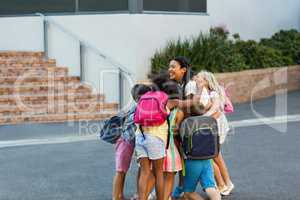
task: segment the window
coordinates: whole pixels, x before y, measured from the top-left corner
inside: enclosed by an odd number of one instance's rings
[[[47,13],[54,12],[52,13],[63,12],[74,12],[75,10],[75,1],[73,0],[1,0],[0,7],[0,13],[1,15],[20,14],[30,14],[38,12]]]
[[[46,13],[46,14],[53,13],[67,13],[74,14],[77,12],[102,12],[129,11],[132,13],[143,13],[143,11],[168,12],[180,12],[207,13],[207,0],[0,0],[0,15],[12,15],[33,14],[37,12]]]
[[[80,0],[79,3],[79,11],[127,11],[128,9],[128,0]]]
[[[37,12],[46,13],[75,13],[76,11],[85,12],[92,12],[115,11],[128,11],[128,0],[1,0],[0,5],[0,15],[6,15],[33,14]]]
[[[206,13],[207,11],[207,0],[143,0],[143,10],[146,11],[156,11],[175,12],[197,12]]]

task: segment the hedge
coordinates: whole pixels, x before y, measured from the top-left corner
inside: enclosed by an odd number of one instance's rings
[[[264,38],[259,41],[249,40],[241,40],[238,34],[235,34],[231,37],[228,31],[221,27],[211,28],[208,33],[200,32],[198,36],[183,40],[181,39],[169,41],[163,49],[157,51],[151,59],[151,74],[155,74],[168,68],[169,60],[176,56],[185,56],[190,60],[193,71],[208,70],[212,72],[228,72],[239,71],[249,69],[254,69],[285,66],[296,64],[300,64],[300,33],[295,29],[284,31],[282,30],[275,34],[270,38]]]

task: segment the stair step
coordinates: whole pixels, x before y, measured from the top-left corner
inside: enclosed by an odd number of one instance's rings
[[[20,88],[37,87],[41,87],[60,88],[74,87],[78,87],[85,84],[80,82],[79,78],[68,78],[68,76],[60,76],[62,77],[66,77],[65,79],[57,80],[46,79],[46,77],[43,79],[39,78],[40,80],[30,82],[30,80],[26,81],[22,81],[21,78],[13,83],[8,82],[0,84],[0,90],[6,88]]]
[[[32,61],[34,60],[6,60],[0,59],[0,67],[54,67],[56,64],[56,60],[54,59],[50,59],[46,61],[42,60]]]
[[[16,97],[20,95],[46,94],[47,95],[68,94],[66,93],[72,94],[76,93],[77,94],[86,94],[93,93],[94,91],[92,87],[88,85],[85,85],[79,82],[68,81],[67,83],[61,82],[61,84],[57,81],[49,85],[46,81],[45,85],[41,85],[37,84],[37,85],[32,84],[28,85],[8,85],[0,86],[0,95],[15,95]]]
[[[65,75],[65,77],[68,73],[68,68],[64,67],[38,67],[34,68],[24,67],[8,67],[4,68],[0,68],[0,77],[5,77],[9,76],[11,77],[15,76],[30,75],[28,74],[35,76],[46,76],[51,73],[55,73],[53,74],[57,76],[60,75]]]
[[[0,62],[13,62],[17,63],[20,62],[25,63],[23,62],[30,63],[28,62],[33,63],[39,63],[44,61],[46,60],[42,58],[32,57],[0,57]]]
[[[44,52],[39,52],[23,51],[0,51],[0,57],[18,57],[18,56],[22,57],[33,56],[38,57],[42,57],[44,56]]]
[[[56,82],[57,81],[80,81],[80,77],[74,76],[64,76],[66,75],[60,76],[55,76],[54,73],[49,73],[48,76],[27,76],[29,77],[23,76],[11,76],[3,77],[5,76],[0,77],[0,85],[7,84],[15,84],[16,82],[20,84],[25,83],[47,83],[52,81]]]
[[[92,93],[92,90],[88,88],[76,88],[66,87],[58,88],[46,86],[39,86],[37,87],[26,87],[12,88],[14,87],[8,88],[1,88],[0,86],[0,95],[16,95],[14,96],[23,95],[27,95],[38,94],[36,93],[51,95],[72,93],[81,94],[88,94]]]
[[[50,114],[30,115],[8,116],[0,116],[0,124],[5,125],[11,124],[26,123],[50,123],[57,122],[78,121],[86,121],[103,120],[113,116],[117,114],[117,111],[109,111],[107,112],[103,112],[89,113],[91,112],[83,113],[74,113],[54,114]]]
[[[110,111],[117,110],[118,108],[118,104],[114,103],[100,103],[96,101],[82,101],[84,102],[71,103],[63,104],[65,103],[55,104],[48,104],[26,105],[14,105],[6,106],[8,105],[0,106],[0,114],[4,115],[5,116],[13,114],[17,114],[18,115],[22,114],[29,115],[44,114],[49,113],[47,114],[62,113],[67,113],[72,112],[70,113],[87,112],[91,112]]]
[[[49,103],[47,102],[52,102],[57,103],[55,102],[63,103],[67,102],[96,101],[104,103],[106,97],[102,94],[73,94],[69,93],[63,94],[56,94],[50,97],[48,93],[44,93],[46,94],[23,95],[19,95],[17,98],[15,95],[0,95],[0,105],[16,105],[21,103],[25,105],[47,104]]]
[[[80,82],[80,77],[68,76],[68,67],[56,67],[56,59],[45,59],[43,52],[0,51],[0,125],[5,124],[30,123],[64,122],[69,121],[103,120],[116,114],[118,110],[118,104],[114,103],[105,103],[105,96],[102,94],[95,94],[95,90],[88,84]]]

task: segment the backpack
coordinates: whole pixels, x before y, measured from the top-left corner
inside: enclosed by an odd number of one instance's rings
[[[107,120],[105,120],[102,128],[99,135],[102,140],[111,144],[115,144],[120,137],[124,131],[131,131],[135,132],[136,130],[136,126],[133,121],[130,120],[130,115],[133,115],[135,110],[135,107],[134,107],[127,112],[122,112],[115,116],[114,116]]]
[[[180,127],[180,132],[182,140],[182,145],[185,159],[204,160],[214,158],[219,154],[220,145],[219,144],[219,139],[217,122],[214,118],[207,116],[197,116],[191,117],[185,119],[182,123]]]
[[[225,98],[224,109],[224,113],[227,114],[234,112],[234,108],[232,103],[230,99],[228,91],[225,89],[224,88],[225,94]]]
[[[164,123],[168,116],[168,114],[166,110],[166,106],[168,101],[168,95],[165,93],[161,91],[151,91],[141,96],[141,97],[137,105],[136,112],[135,110],[134,117],[134,121],[135,123],[140,125],[141,126],[158,126]]]

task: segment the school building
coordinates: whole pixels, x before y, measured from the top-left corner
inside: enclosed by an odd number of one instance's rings
[[[184,38],[196,35],[201,31],[205,31],[214,26],[225,26],[232,33],[239,33],[242,39],[258,39],[270,36],[281,29],[300,29],[300,0],[175,0],[25,0],[8,0],[0,2],[0,51],[2,51],[2,68],[7,67],[2,71],[3,86],[1,95],[6,95],[4,102],[15,102],[10,105],[17,105],[10,83],[16,85],[17,76],[25,72],[24,69],[19,69],[17,64],[28,67],[39,66],[39,74],[46,67],[48,71],[44,72],[49,75],[48,67],[57,67],[53,71],[56,77],[51,82],[52,84],[61,83],[64,93],[69,92],[69,85],[85,83],[79,87],[75,87],[76,92],[89,95],[96,99],[95,108],[98,112],[104,110],[100,115],[87,116],[91,113],[85,113],[85,117],[74,115],[65,115],[66,112],[79,112],[78,109],[71,108],[77,98],[73,98],[71,103],[66,101],[64,96],[59,93],[58,97],[53,97],[54,104],[50,109],[53,116],[45,118],[41,115],[49,112],[49,105],[38,113],[38,117],[32,118],[37,110],[24,110],[14,107],[5,108],[0,117],[0,123],[14,123],[28,121],[63,121],[67,119],[100,119],[104,118],[117,109],[118,103],[125,105],[128,100],[130,86],[138,80],[145,80],[150,69],[150,59],[157,49],[164,47],[170,39]],[[40,105],[44,97],[49,102],[49,84],[42,81],[37,83],[27,77],[26,81],[21,82],[22,88],[20,93],[29,101],[33,100],[32,94],[42,96],[35,100]],[[28,52],[44,52],[41,54],[24,54]],[[56,106],[56,101],[61,101],[62,108]],[[14,67],[21,70],[19,74],[15,72]],[[11,118],[12,113],[20,118]],[[37,85],[39,85],[39,89],[31,89]],[[7,76],[15,78],[8,81]],[[78,107],[85,109],[84,105]],[[55,89],[53,93],[57,94]]]

